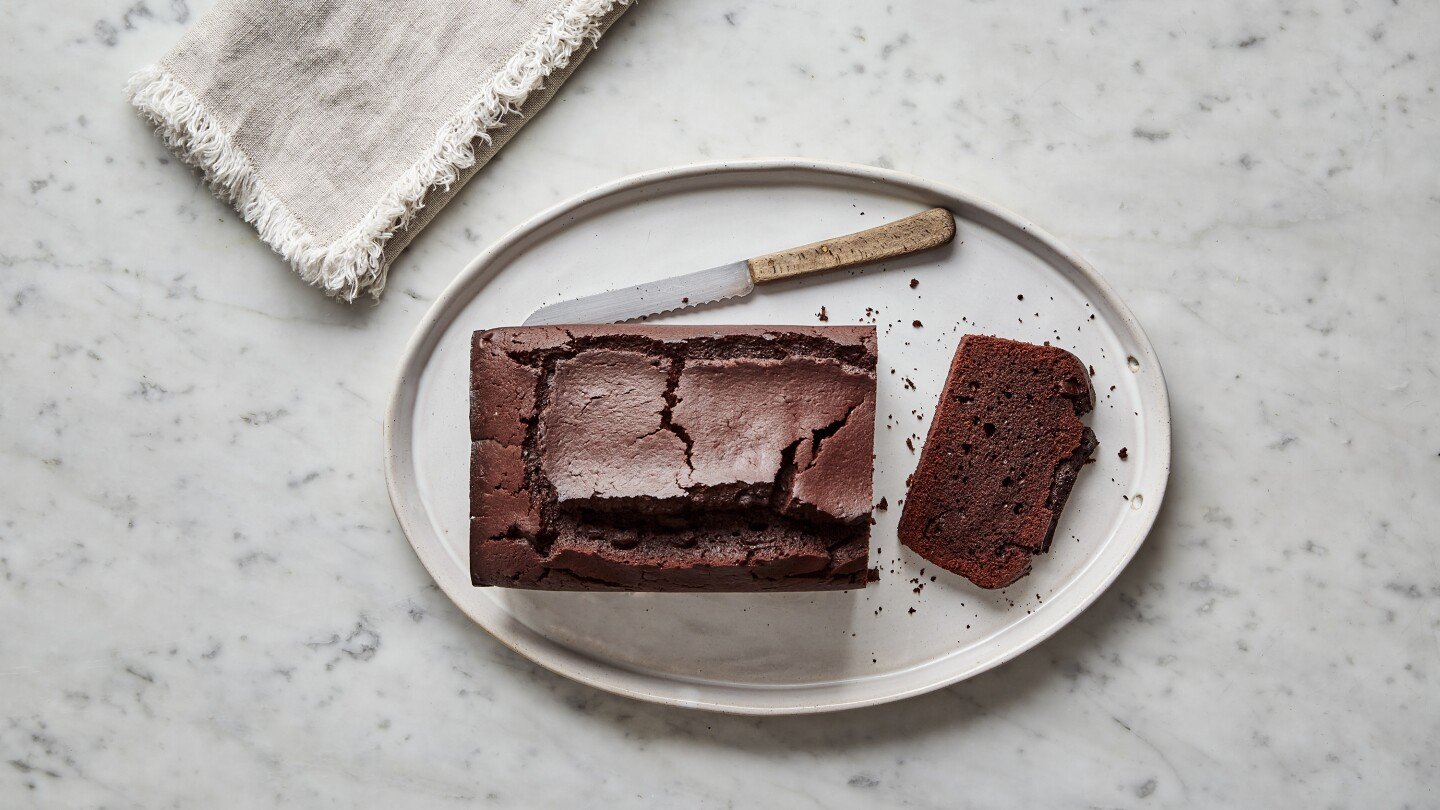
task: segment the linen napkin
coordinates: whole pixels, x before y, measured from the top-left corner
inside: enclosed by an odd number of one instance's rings
[[[129,98],[182,160],[200,168],[214,192],[228,201],[306,281],[347,302],[364,293],[381,294],[390,264],[415,235],[554,93],[631,2],[623,0],[220,0],[159,63],[136,72],[127,86]]]

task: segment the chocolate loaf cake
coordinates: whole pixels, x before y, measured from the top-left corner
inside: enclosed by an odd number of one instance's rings
[[[475,333],[472,344],[471,425],[471,571],[474,585],[557,590],[700,591],[820,590],[863,587],[867,581],[875,398],[876,337],[874,327],[716,327],[589,325],[505,328]]]
[[[1029,573],[1032,556],[1048,550],[1058,519],[1080,470],[1097,446],[1095,435],[1079,418],[1094,408],[1094,393],[1084,366],[1074,355],[1062,349],[979,335],[965,335],[957,349],[912,481],[899,525],[899,540],[928,560],[985,588],[1003,588]]]

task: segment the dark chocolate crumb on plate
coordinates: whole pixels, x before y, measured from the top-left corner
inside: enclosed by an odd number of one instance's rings
[[[817,317],[819,321],[824,322],[828,321],[829,319],[826,307],[822,305],[817,313]]]
[[[876,504],[875,509],[882,511],[888,510],[888,502],[886,498],[882,496],[879,502]]]
[[[917,288],[919,283],[918,279],[912,278],[909,283],[911,289]]]
[[[923,325],[921,321],[917,319],[912,322],[912,326],[916,328],[921,328]]]
[[[1128,448],[1122,447],[1118,452],[1118,457],[1122,460],[1128,459]]]

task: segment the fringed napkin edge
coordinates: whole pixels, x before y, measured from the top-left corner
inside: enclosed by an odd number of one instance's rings
[[[126,84],[128,100],[154,125],[167,146],[185,162],[201,170],[209,186],[259,232],[259,237],[289,262],[302,279],[332,296],[351,303],[364,292],[378,298],[385,286],[388,267],[384,254],[385,243],[399,230],[409,225],[433,188],[448,189],[476,159],[476,144],[490,142],[490,132],[500,127],[553,72],[567,68],[572,57],[587,41],[594,44],[603,32],[600,22],[618,6],[630,4],[631,0],[571,0],[550,14],[535,35],[436,133],[432,146],[396,180],[375,206],[345,236],[330,244],[320,242],[261,180],[248,157],[201,101],[159,63],[137,71]]]

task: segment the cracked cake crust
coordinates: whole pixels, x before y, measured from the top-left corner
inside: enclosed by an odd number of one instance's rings
[[[747,591],[863,588],[867,571],[875,392],[875,332],[873,327],[696,327],[621,325],[507,328],[475,333],[472,343],[471,567],[473,584],[563,590]]]

